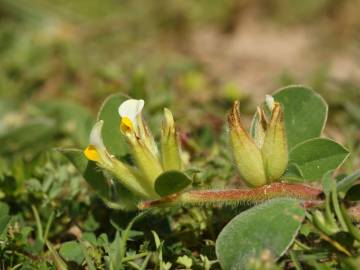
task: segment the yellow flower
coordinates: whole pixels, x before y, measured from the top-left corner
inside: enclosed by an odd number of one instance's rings
[[[100,160],[100,156],[96,149],[97,148],[93,145],[89,145],[84,151],[84,156],[85,154],[86,158],[92,161],[99,162]]]

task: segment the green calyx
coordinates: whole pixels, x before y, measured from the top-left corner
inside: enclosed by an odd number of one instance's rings
[[[239,104],[238,100],[234,103],[233,107],[228,116],[230,143],[237,168],[243,180],[250,186],[261,186],[273,182],[278,181],[285,172],[288,162],[288,155],[287,140],[286,136],[282,109],[280,104],[273,101],[272,97],[267,97],[266,105],[271,114],[270,120],[267,120],[265,111],[259,106],[253,124],[253,139],[244,128],[240,118]]]
[[[181,151],[179,146],[178,137],[176,132],[174,120],[171,111],[166,108],[164,110],[164,118],[162,127],[161,138],[161,160],[164,170],[181,170],[182,168]]]

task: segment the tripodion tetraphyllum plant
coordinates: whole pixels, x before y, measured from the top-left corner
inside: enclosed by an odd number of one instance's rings
[[[349,154],[345,148],[332,140],[322,137],[322,133],[327,118],[328,108],[324,100],[312,90],[302,86],[288,86],[266,97],[265,102],[258,106],[248,133],[242,122],[239,103],[235,102],[228,115],[228,134],[232,155],[241,178],[249,188],[217,190],[190,190],[192,180],[184,173],[185,167],[172,113],[165,107],[159,149],[142,115],[144,100],[127,99],[120,95],[113,95],[105,101],[98,115],[98,120],[91,131],[89,144],[84,151],[66,149],[62,151],[74,164],[88,182],[109,207],[125,210],[143,209],[178,205],[205,204],[211,205],[216,204],[263,203],[237,215],[222,231],[216,242],[216,254],[223,269],[246,269],[250,257],[259,257],[264,250],[270,251],[272,258],[279,258],[293,241],[305,217],[305,211],[309,211],[308,218],[320,230],[326,233],[333,233],[342,230],[350,232],[360,239],[360,233],[352,223],[345,206],[338,197],[344,198],[359,175],[347,176],[336,183],[332,176],[334,171],[345,161]],[[309,210],[314,207],[325,207],[325,214],[318,210]],[[323,189],[319,188],[317,181],[322,179]]]

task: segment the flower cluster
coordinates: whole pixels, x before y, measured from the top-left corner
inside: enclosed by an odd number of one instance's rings
[[[86,158],[97,163],[99,166],[114,176],[127,188],[135,194],[144,199],[155,199],[160,197],[156,192],[154,186],[157,177],[165,171],[172,170],[182,170],[183,164],[181,157],[181,151],[172,114],[170,110],[164,108],[164,118],[161,135],[161,145],[160,152],[151,132],[143,118],[141,113],[144,106],[144,100],[128,99],[119,106],[118,111],[121,118],[120,125],[120,132],[126,139],[130,147],[131,155],[136,166],[133,166],[121,161],[110,153],[104,144],[101,134],[103,121],[100,121],[95,124],[90,135],[90,143],[84,151]]]
[[[237,168],[243,180],[251,186],[261,186],[279,180],[286,170],[288,162],[288,152],[287,141],[284,122],[283,112],[280,104],[274,100],[271,96],[267,96],[266,101],[264,106],[259,106],[253,121],[251,133],[252,137],[247,133],[240,119],[239,102],[235,102],[231,111],[228,116],[230,142],[232,147],[233,154]]]

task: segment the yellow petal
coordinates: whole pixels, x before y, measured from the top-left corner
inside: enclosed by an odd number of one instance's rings
[[[133,125],[131,121],[128,117],[124,117],[121,119],[120,128],[123,133],[125,133],[129,132],[133,130]]]
[[[90,145],[84,150],[84,156],[85,154],[86,158],[92,161],[94,161],[99,162],[100,158],[100,156],[98,152],[95,147],[96,146]]]

